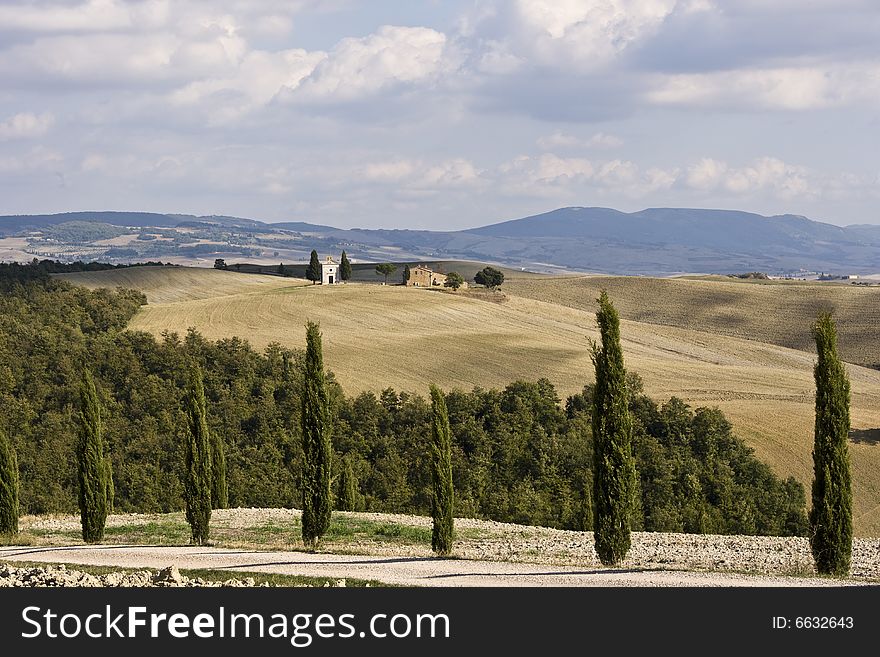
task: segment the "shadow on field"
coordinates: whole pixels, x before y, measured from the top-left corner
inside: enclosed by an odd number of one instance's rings
[[[872,429],[855,429],[850,431],[849,436],[850,440],[854,443],[861,444],[875,445],[880,444],[880,428],[876,428]]]
[[[246,564],[220,565],[212,566],[211,570],[232,570],[244,568],[270,566],[294,566],[317,565],[369,565],[424,562],[437,561],[449,561],[449,558],[429,557],[380,558],[361,560],[342,559],[334,560],[338,555],[319,553],[312,553],[325,558],[318,561],[299,561],[295,560],[258,562]]]
[[[665,572],[669,569],[659,568],[631,568],[627,569],[601,569],[580,571],[538,572],[494,573],[488,572],[484,573],[468,572],[433,575],[425,578],[428,579],[437,579],[478,576],[493,577],[517,577],[536,576],[540,577],[555,576],[567,576],[620,575],[650,572]]]

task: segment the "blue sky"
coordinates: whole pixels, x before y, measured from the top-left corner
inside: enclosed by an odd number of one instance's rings
[[[236,215],[272,221],[298,220],[342,226],[451,229],[475,226],[570,205],[602,205],[629,211],[656,206],[721,207],[771,214],[789,212],[839,224],[880,223],[880,3],[857,0],[511,0],[507,1],[277,0],[25,0],[0,3],[0,214],[104,209]]]

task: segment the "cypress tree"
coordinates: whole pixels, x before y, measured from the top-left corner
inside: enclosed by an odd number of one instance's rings
[[[403,281],[405,285],[410,281],[411,277],[411,269],[409,264],[406,264],[403,271]]]
[[[331,457],[329,401],[323,365],[321,338],[318,324],[308,321],[307,326],[301,420],[304,460],[303,487],[302,536],[306,548],[315,549],[319,540],[329,529],[332,502],[330,486],[331,478]]]
[[[211,496],[213,509],[224,509],[228,508],[228,487],[226,477],[225,447],[223,439],[215,433],[212,433],[210,442],[211,446],[212,464],[212,491]]]
[[[188,421],[185,457],[184,496],[187,520],[191,528],[192,542],[197,545],[202,545],[208,542],[212,495],[212,461],[209,434],[206,417],[206,406],[202,374],[199,367],[195,366],[192,370],[184,405]]]
[[[0,535],[14,535],[18,533],[19,506],[18,496],[19,492],[19,474],[16,453],[13,445],[4,432],[0,429]]]
[[[446,556],[451,553],[453,541],[453,509],[454,497],[452,475],[451,446],[451,435],[445,398],[441,390],[432,383],[430,390],[432,401],[431,449],[432,493],[432,514],[433,518],[432,541],[432,550],[440,556]]]
[[[812,485],[812,507],[810,513],[810,543],[817,570],[820,574],[846,576],[850,571],[852,538],[852,503],[850,461],[848,450],[848,440],[850,428],[850,384],[843,364],[838,356],[836,327],[830,313],[821,313],[812,331],[817,346],[818,360],[814,367],[816,390],[815,401],[814,458],[814,477]]]
[[[350,458],[344,458],[342,472],[340,478],[340,492],[338,500],[337,508],[342,511],[355,511],[357,504],[357,495],[358,483],[353,470]]]
[[[112,469],[112,461],[109,454],[105,453],[104,462],[104,470],[106,485],[107,513],[109,514],[113,514],[115,509],[115,488]]]
[[[628,394],[622,350],[620,343],[619,317],[604,289],[598,300],[597,322],[601,338],[601,346],[593,342],[591,355],[595,369],[595,389],[593,397],[592,429],[593,437],[593,521],[595,548],[601,562],[606,565],[614,565],[624,559],[630,547],[630,524],[634,501],[636,474],[631,444],[632,434],[632,420],[628,406]]]
[[[316,250],[311,250],[310,259],[306,274],[306,278],[314,283],[322,279],[322,268]]]
[[[101,424],[100,407],[95,386],[89,371],[84,369],[80,392],[81,407],[79,414],[79,429],[76,450],[78,467],[79,503],[83,540],[88,543],[99,543],[103,538],[107,512],[107,477],[108,471],[105,459]]]
[[[346,253],[343,249],[341,256],[341,260],[339,270],[339,275],[342,281],[346,281],[350,279],[352,275],[352,270],[350,261],[349,261]]]

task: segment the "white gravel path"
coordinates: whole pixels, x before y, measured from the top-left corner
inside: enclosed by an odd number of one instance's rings
[[[456,519],[455,559],[434,559],[429,545],[377,540],[361,535],[328,542],[323,553],[303,552],[295,527],[301,514],[299,510],[238,508],[212,512],[212,537],[217,535],[218,546],[201,548],[181,545],[110,545],[84,546],[70,536],[79,530],[78,516],[30,516],[22,518],[22,532],[30,532],[31,545],[0,547],[0,560],[79,564],[158,569],[174,565],[181,569],[204,568],[371,580],[406,586],[830,586],[880,582],[880,538],[854,538],[851,577],[845,580],[816,578],[807,538],[633,532],[631,550],[618,569],[603,568],[593,550],[593,533],[557,530],[472,519]],[[133,528],[169,524],[186,534],[186,526],[181,513],[171,514],[119,514],[108,517],[107,528]],[[428,529],[432,521],[426,517],[391,514],[334,512],[342,522],[403,525]],[[291,527],[270,541],[263,533],[249,543],[235,540],[241,529]]]
[[[588,569],[537,564],[414,557],[390,557],[316,554],[300,552],[258,552],[195,547],[82,546],[78,547],[0,547],[0,558],[15,561],[30,561],[159,569],[173,564],[183,568],[190,568],[278,573],[337,578],[375,579],[385,583],[408,586],[830,586],[855,582],[823,579],[728,573],[692,572],[673,570],[608,569]]]

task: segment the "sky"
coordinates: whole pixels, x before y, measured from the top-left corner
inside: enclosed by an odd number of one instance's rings
[[[837,224],[880,223],[880,3],[868,0],[23,0],[1,0],[0,5],[0,214],[109,210],[233,215],[269,221],[303,221],[345,227],[455,230],[572,206],[607,206],[630,212],[648,207],[708,207],[746,210],[768,215],[791,213]]]

